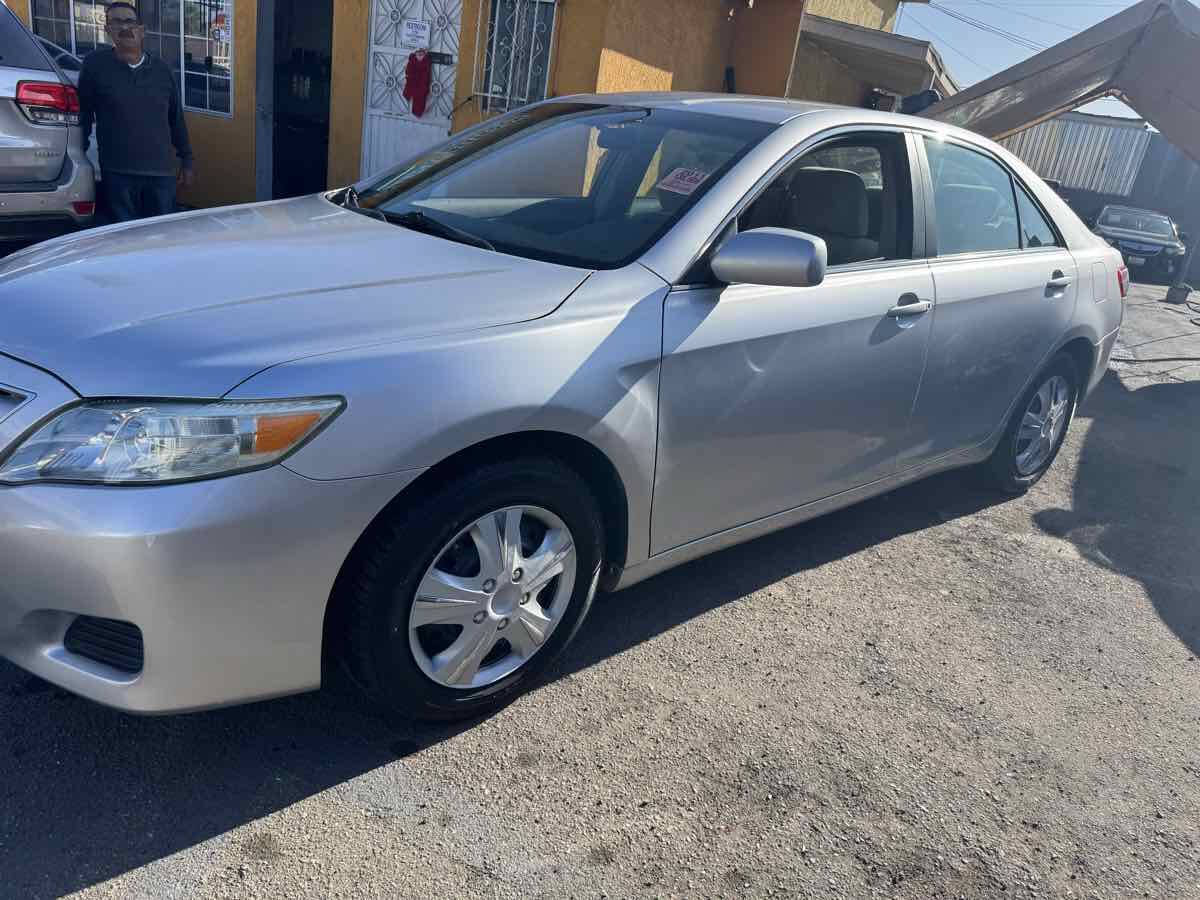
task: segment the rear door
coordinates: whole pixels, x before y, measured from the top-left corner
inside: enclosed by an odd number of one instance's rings
[[[18,85],[23,82],[59,85],[62,80],[34,38],[8,8],[0,8],[0,188],[14,189],[29,184],[55,181],[61,172],[67,148],[69,128],[63,125],[35,124],[17,102]]]
[[[927,136],[921,140],[929,188],[930,245],[934,248],[930,262],[937,296],[926,371],[914,412],[912,441],[899,460],[901,469],[985,442],[1004,421],[1009,408],[1069,325],[1077,298],[1078,274],[1075,260],[1033,196],[997,158],[974,145]]]

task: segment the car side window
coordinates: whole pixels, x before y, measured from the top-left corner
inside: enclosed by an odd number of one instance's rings
[[[891,133],[864,133],[837,139],[804,155],[777,177],[738,218],[739,232],[762,227],[781,227],[813,234],[826,241],[829,266],[912,258],[912,195],[908,156],[903,135]]]
[[[953,143],[925,137],[925,148],[932,176],[939,256],[962,253],[1015,250],[1020,248],[1018,221],[1012,180],[1007,170],[987,155]]]
[[[1058,242],[1054,229],[1023,186],[1017,189],[1017,208],[1019,219],[1022,249],[1030,249],[1057,246]]]

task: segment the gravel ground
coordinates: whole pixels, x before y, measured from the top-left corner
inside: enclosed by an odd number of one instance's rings
[[[1059,463],[1028,497],[1001,502],[954,473],[703,560],[598,602],[584,634],[539,687],[486,721],[448,729],[382,722],[338,684],[318,694],[185,717],[137,720],[73,698],[0,662],[0,896],[26,898],[81,892],[90,897],[674,896],[931,897],[1200,897],[1200,464],[1200,368],[1178,358],[1200,357],[1200,334],[1178,308],[1157,303],[1158,289],[1138,288],[1132,298],[1122,357],[1174,361],[1118,365],[1079,416]]]

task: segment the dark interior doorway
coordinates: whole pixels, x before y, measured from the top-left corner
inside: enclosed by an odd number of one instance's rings
[[[326,189],[329,147],[332,46],[333,0],[275,0],[274,142],[273,197],[282,198],[313,193]]]

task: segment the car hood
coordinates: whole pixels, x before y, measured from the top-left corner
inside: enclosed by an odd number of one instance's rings
[[[552,312],[589,275],[586,271],[487,251],[394,226],[348,211],[317,197],[190,213],[74,235],[15,254],[0,266],[0,352],[47,369],[85,396],[218,397],[265,368],[302,357],[366,345],[465,331],[532,320]]]

